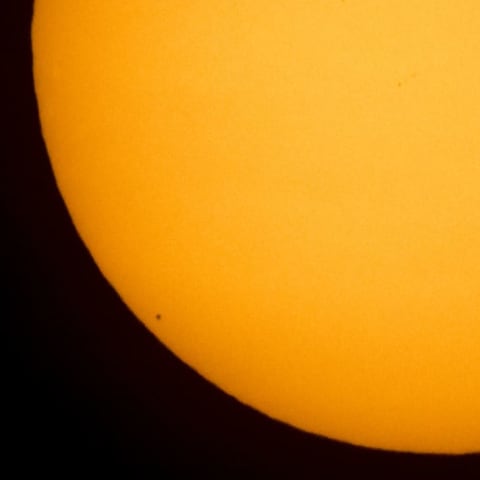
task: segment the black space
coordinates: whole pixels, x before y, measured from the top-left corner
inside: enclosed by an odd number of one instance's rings
[[[31,71],[30,25],[33,1],[7,0],[2,3],[2,76],[2,147],[1,168],[3,221],[1,239],[2,270],[1,311],[3,337],[4,371],[0,385],[4,404],[0,429],[3,439],[0,455],[2,471],[13,466],[18,474],[23,470],[70,476],[72,472],[129,472],[137,478],[143,472],[151,472],[160,478],[195,477],[205,474],[205,478],[374,478],[480,478],[480,458],[476,455],[452,457],[390,453],[355,447],[306,434],[269,419],[234,400],[197,375],[154,339],[133,316],[101,275],[76,233],[56,187],[40,131]]]

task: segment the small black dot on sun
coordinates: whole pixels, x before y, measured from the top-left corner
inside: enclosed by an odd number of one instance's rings
[[[161,315],[162,314],[156,314],[155,318],[158,320],[160,320],[162,318]]]

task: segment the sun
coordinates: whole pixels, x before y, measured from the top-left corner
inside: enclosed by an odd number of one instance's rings
[[[457,453],[480,451],[480,62],[480,3],[474,0],[459,2],[440,0],[343,1],[247,0],[241,2],[152,0],[36,0],[33,28],[34,74],[42,127],[58,186],[77,229],[101,271],[138,318],[168,348],[220,388],[263,413],[301,429],[359,445],[402,451]]]

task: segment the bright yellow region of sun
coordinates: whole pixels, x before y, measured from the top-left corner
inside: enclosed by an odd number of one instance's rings
[[[307,431],[361,445],[402,451],[459,453],[480,450],[480,2],[440,0],[190,0],[36,0],[33,29],[34,73],[43,131],[58,185],[75,225],[102,272],[142,323],[178,356],[225,391],[267,415]]]

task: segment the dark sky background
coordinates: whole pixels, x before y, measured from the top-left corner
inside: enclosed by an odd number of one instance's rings
[[[439,474],[444,478],[480,478],[480,459],[478,455],[453,457],[394,453],[356,447],[307,434],[270,419],[236,401],[199,376],[162,346],[134,317],[102,276],[77,235],[55,184],[39,125],[31,68],[30,26],[33,2],[28,0],[4,0],[1,7],[2,31],[2,96],[2,137],[1,178],[3,221],[1,237],[2,272],[1,309],[4,362],[0,390],[7,407],[2,408],[1,434],[3,438],[0,456],[2,467],[14,466],[19,474],[23,469],[67,475],[76,470],[98,473],[130,472],[137,478],[142,472],[155,474],[159,478],[196,477],[203,474],[208,478],[431,478]]]

